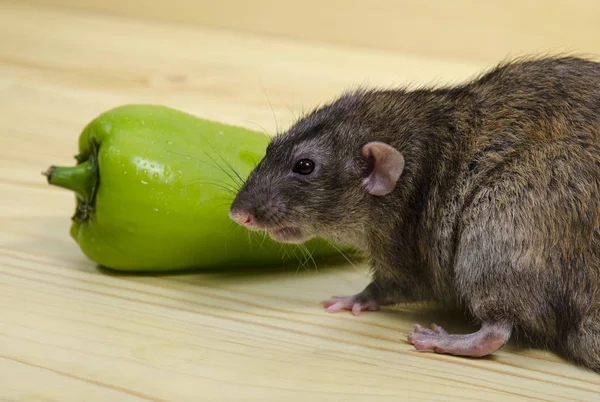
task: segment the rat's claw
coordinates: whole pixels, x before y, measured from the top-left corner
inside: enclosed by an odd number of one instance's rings
[[[439,335],[448,335],[448,334],[443,328],[439,326],[434,323],[433,322],[432,327],[433,331]]]
[[[345,309],[346,308],[344,303],[342,302],[336,302],[329,304],[328,305],[329,301],[325,301],[327,302],[324,302],[324,306],[326,307],[328,312],[333,313],[341,311]]]
[[[322,302],[323,307],[328,309],[330,307],[336,304],[338,302],[334,299],[330,299]]]
[[[419,334],[432,336],[435,335],[448,335],[448,333],[441,327],[435,324],[432,324],[431,329],[423,327],[422,326],[418,324],[414,324],[413,327],[414,330],[413,334]]]
[[[353,296],[334,296],[330,299],[322,302],[323,306],[331,313],[335,313],[344,310],[350,310],[354,316],[358,316],[360,312],[366,310],[370,311],[374,311],[379,309],[379,304],[372,300],[366,301],[362,301],[358,298],[358,294]]]

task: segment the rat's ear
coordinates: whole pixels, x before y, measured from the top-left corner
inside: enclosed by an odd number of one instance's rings
[[[395,187],[396,183],[403,171],[405,162],[402,154],[395,148],[387,144],[380,142],[371,142],[364,145],[361,152],[368,164],[367,176],[364,178],[363,183],[368,192],[374,195],[381,196],[390,193]]]

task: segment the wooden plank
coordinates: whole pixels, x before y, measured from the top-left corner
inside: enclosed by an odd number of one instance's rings
[[[437,57],[457,58],[492,63],[509,56],[515,56],[533,52],[561,52],[600,53],[600,2],[593,0],[580,0],[576,2],[565,0],[486,1],[468,0],[445,1],[441,0],[306,0],[302,1],[282,0],[181,0],[159,1],[131,0],[127,1],[113,0],[98,1],[86,0],[21,0],[30,4],[54,5],[109,13],[139,18],[148,18],[189,23],[252,32],[284,36],[311,41],[394,50],[424,57]]]
[[[72,163],[78,133],[91,118],[111,107],[130,102],[161,103],[210,118],[273,132],[306,108],[310,108],[359,83],[387,86],[411,82],[454,82],[478,72],[486,64],[459,60],[436,59],[366,48],[348,48],[325,42],[310,44],[279,37],[264,38],[241,32],[215,30],[169,22],[142,20],[55,8],[2,2],[0,12],[0,400],[93,401],[196,401],[200,400],[237,401],[355,401],[440,400],[535,401],[594,400],[600,391],[600,377],[566,363],[551,354],[510,345],[488,359],[465,359],[415,351],[404,336],[414,322],[436,322],[458,332],[473,329],[463,318],[449,316],[426,306],[399,306],[355,317],[350,314],[326,314],[318,303],[331,295],[355,293],[368,283],[366,266],[311,267],[263,272],[231,272],[154,277],[114,276],[99,270],[82,254],[68,234],[73,204],[72,194],[48,187],[39,173],[51,163]]]

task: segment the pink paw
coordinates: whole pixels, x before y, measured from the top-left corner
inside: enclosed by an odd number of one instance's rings
[[[427,350],[438,351],[440,342],[441,340],[449,338],[448,333],[441,327],[433,323],[431,329],[425,328],[418,324],[413,325],[414,331],[408,333],[407,340],[414,345],[417,350]]]
[[[322,302],[323,306],[327,309],[328,312],[333,313],[338,312],[344,310],[351,310],[354,315],[359,315],[361,311],[375,311],[379,309],[379,304],[372,300],[365,301],[361,301],[357,295],[353,296],[334,296],[330,299]]]
[[[448,334],[443,328],[433,324],[431,329],[425,328],[417,324],[412,332],[408,333],[408,341],[418,350],[429,350],[438,353],[475,357],[482,357],[493,353],[504,345],[510,335],[510,327],[506,327],[487,325],[475,333],[467,334]]]

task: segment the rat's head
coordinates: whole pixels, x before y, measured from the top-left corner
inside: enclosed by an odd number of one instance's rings
[[[286,132],[275,137],[268,146],[265,156],[251,173],[231,205],[230,216],[234,221],[250,230],[266,231],[273,240],[286,243],[302,243],[314,237],[322,237],[332,239],[348,239],[363,231],[364,220],[367,214],[369,198],[386,196],[393,191],[404,167],[404,159],[401,153],[390,145],[368,139],[372,134],[367,124],[361,124],[361,115],[357,98],[347,97],[316,111],[301,119]]]

